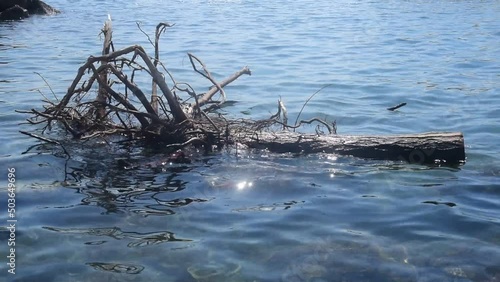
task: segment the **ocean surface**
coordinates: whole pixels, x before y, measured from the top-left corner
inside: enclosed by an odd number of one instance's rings
[[[473,1],[449,0],[381,1],[327,0],[269,1],[239,0],[214,1],[148,1],[46,0],[63,13],[52,16],[36,16],[22,21],[0,23],[0,281],[353,281],[500,281],[500,2],[495,0]],[[300,118],[318,117],[336,121],[339,134],[391,134],[436,131],[461,131],[465,137],[467,162],[459,167],[429,166],[321,154],[304,156],[225,152],[196,157],[190,165],[161,164],[162,157],[141,148],[118,148],[102,142],[73,144],[69,161],[58,146],[36,146],[40,141],[21,134],[19,130],[38,132],[41,126],[22,124],[28,116],[14,110],[42,109],[42,94],[54,100],[48,83],[58,99],[64,95],[80,67],[90,55],[98,55],[103,45],[99,33],[109,13],[112,19],[115,49],[140,43],[151,53],[153,49],[136,23],[151,37],[158,22],[176,23],[161,37],[160,57],[177,80],[188,82],[201,93],[211,83],[193,72],[186,54],[190,52],[201,58],[218,81],[249,65],[253,75],[243,76],[226,88],[228,99],[237,102],[224,110],[228,117],[260,119],[275,114],[279,97],[285,102],[290,120],[294,120],[307,98],[325,86],[306,106]],[[15,274],[8,273],[9,238],[13,236],[8,227],[8,168],[15,168],[16,189]],[[127,157],[143,164],[134,169],[120,169],[114,159]],[[408,105],[394,112],[385,109],[403,102]],[[305,126],[303,132],[314,132],[314,126]]]

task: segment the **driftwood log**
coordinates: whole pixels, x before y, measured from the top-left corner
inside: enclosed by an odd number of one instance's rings
[[[317,92],[306,101],[293,125],[288,123],[287,111],[282,99],[278,101],[278,112],[266,120],[229,120],[216,111],[226,102],[226,94],[223,88],[243,75],[252,75],[247,66],[220,82],[216,81],[204,63],[193,54],[187,53],[193,70],[208,80],[213,85],[204,93],[198,94],[188,83],[178,82],[159,60],[159,37],[170,24],[162,23],[156,26],[155,42],[149,39],[155,50],[155,56],[150,58],[142,46],[134,45],[115,51],[111,39],[111,17],[104,25],[103,34],[105,39],[100,56],[90,56],[78,70],[76,77],[63,98],[54,102],[45,97],[44,110],[33,109],[27,112],[34,116],[27,121],[32,124],[45,124],[42,133],[51,127],[54,121],[61,125],[74,139],[85,140],[93,138],[103,138],[110,135],[119,135],[130,140],[144,140],[146,144],[159,144],[170,153],[191,145],[209,151],[219,150],[225,147],[242,144],[250,148],[263,149],[278,153],[308,154],[313,153],[331,153],[373,159],[403,161],[420,164],[436,163],[454,165],[465,161],[464,139],[462,133],[442,133],[438,132],[388,136],[341,136],[336,134],[336,123],[318,119],[299,120],[300,114],[307,103]],[[150,76],[152,88],[151,93],[146,93],[135,83],[137,76],[143,72]],[[317,124],[316,134],[304,134],[295,132],[302,124]],[[70,154],[59,141],[31,133],[21,132],[42,141],[63,146],[66,154]]]
[[[366,136],[326,135],[310,135],[283,131],[274,133],[268,132],[262,132],[238,138],[240,142],[252,148],[265,149],[278,153],[331,153],[341,155],[347,155],[361,158],[387,160],[403,161],[416,164],[425,164],[440,163],[457,164],[465,161],[464,139],[462,133],[458,132],[447,133],[443,132],[434,132],[415,134],[384,136],[380,135]]]

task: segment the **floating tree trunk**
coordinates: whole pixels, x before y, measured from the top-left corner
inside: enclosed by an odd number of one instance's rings
[[[76,139],[86,139],[103,137],[107,135],[124,135],[133,140],[139,139],[163,144],[166,149],[175,150],[188,146],[201,147],[208,151],[240,143],[252,148],[264,149],[280,153],[288,152],[301,154],[320,153],[332,153],[373,159],[402,160],[412,163],[433,163],[437,161],[453,164],[465,161],[464,141],[462,133],[429,133],[387,136],[344,136],[336,135],[336,123],[318,119],[296,121],[295,125],[288,124],[286,109],[282,100],[278,100],[278,113],[265,120],[227,120],[215,111],[227,100],[223,88],[244,74],[251,75],[251,71],[246,67],[218,83],[203,62],[193,54],[188,54],[193,70],[208,80],[212,86],[207,92],[199,94],[187,83],[177,82],[159,60],[158,41],[163,30],[173,25],[162,23],[157,26],[154,43],[150,41],[155,50],[154,59],[150,58],[143,47],[136,45],[111,52],[111,19],[106,22],[104,29],[105,40],[102,55],[95,57],[91,55],[80,68],[66,94],[57,104],[47,100],[43,111],[34,109],[28,112],[35,116],[27,120],[33,124],[45,123],[43,130],[50,129],[51,122],[58,121]],[[149,75],[153,83],[153,92],[148,95],[135,83],[134,78],[140,73]],[[304,123],[318,123],[316,134],[303,134],[294,132]],[[28,135],[50,143],[61,144],[61,142],[31,133],[23,132]],[[92,91],[93,84],[97,84],[97,94]],[[327,129],[328,133],[323,133],[320,128]],[[221,99],[215,101],[217,93]],[[156,92],[157,85],[162,93]]]
[[[465,161],[464,139],[462,133],[456,132],[451,133],[439,132],[433,132],[417,134],[380,136],[382,135],[362,136],[332,135],[313,135],[301,134],[293,132],[261,132],[239,137],[238,141],[252,148],[267,149],[272,152],[282,153],[286,152],[299,153],[332,153],[342,155],[348,155],[362,158],[388,160],[405,161],[411,163],[423,164],[436,163],[448,163],[455,164]]]

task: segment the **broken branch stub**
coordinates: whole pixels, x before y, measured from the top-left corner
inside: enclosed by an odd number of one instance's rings
[[[105,90],[102,83],[99,83],[99,87],[98,92],[96,99],[96,119],[100,119],[104,118],[106,110],[105,107],[105,103],[108,95]],[[106,55],[110,53],[112,35],[111,20],[110,16],[108,14],[108,19],[105,23],[102,32],[104,36],[102,55]],[[99,75],[101,81],[105,81],[107,85],[108,76],[106,72],[97,74]],[[104,61],[101,61],[102,66],[108,63]]]

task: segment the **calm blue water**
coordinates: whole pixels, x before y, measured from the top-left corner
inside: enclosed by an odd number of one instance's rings
[[[492,0],[480,1],[308,1],[100,1],[52,0],[48,3],[63,11],[61,15],[0,24],[0,142],[1,194],[0,223],[5,227],[7,218],[7,167],[17,168],[16,276],[7,273],[6,259],[8,231],[0,228],[0,281],[498,281],[500,277],[500,26],[500,2]],[[38,89],[51,98],[50,90],[35,72],[41,73],[60,98],[64,95],[79,67],[90,54],[99,54],[102,43],[97,35],[109,12],[113,19],[115,48],[139,43],[152,51],[146,37],[137,29],[136,20],[151,34],[159,21],[177,23],[163,36],[161,57],[178,80],[185,80],[201,91],[210,84],[192,73],[186,52],[192,52],[203,60],[219,80],[247,65],[254,71],[251,77],[242,77],[225,89],[230,99],[239,102],[226,110],[233,117],[265,118],[276,111],[276,101],[281,95],[293,121],[309,95],[328,84],[307,106],[301,118],[320,117],[337,120],[339,134],[385,134],[433,131],[462,131],[465,135],[467,163],[459,168],[439,168],[325,155],[296,157],[261,154],[236,155],[228,153],[198,158],[191,166],[141,166],[132,170],[119,170],[113,157],[128,157],[140,164],[161,159],[137,148],[114,150],[103,144],[83,144],[92,149],[73,148],[73,158],[67,162],[57,147],[46,146],[21,154],[38,141],[19,134],[18,130],[34,131],[35,127],[19,124],[27,117],[13,110],[43,107]],[[409,104],[394,113],[384,109],[402,102]]]

